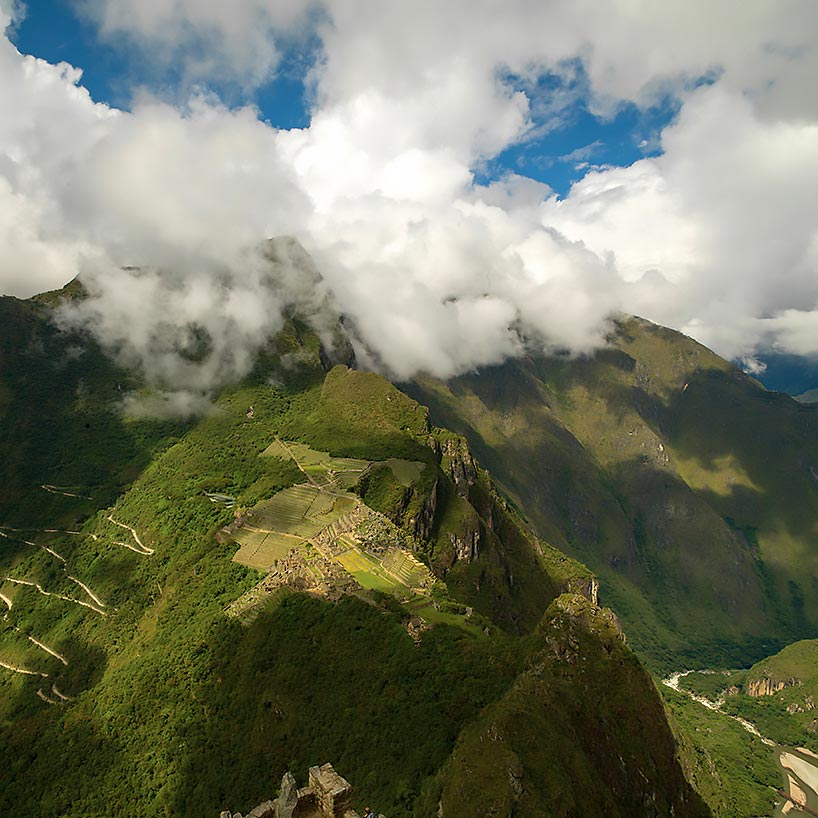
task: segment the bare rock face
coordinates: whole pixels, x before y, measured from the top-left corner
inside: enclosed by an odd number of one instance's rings
[[[747,694],[752,697],[756,697],[772,695],[782,690],[787,687],[797,686],[801,684],[800,679],[793,678],[775,681],[767,677],[749,681],[747,688]]]
[[[459,436],[449,436],[441,437],[435,436],[430,439],[430,444],[440,460],[440,467],[454,483],[457,494],[464,499],[468,499],[469,489],[476,481],[478,472],[476,464],[465,439]]]
[[[468,499],[469,489],[475,482],[477,475],[477,467],[464,439],[460,438],[454,438],[443,442],[441,449],[446,470],[455,485],[457,493],[464,499]]]
[[[456,533],[450,533],[449,537],[455,550],[456,560],[460,561],[471,562],[479,556],[481,538],[479,524],[477,521],[468,520],[464,525],[462,531]]]
[[[279,795],[275,802],[275,818],[292,818],[298,804],[298,788],[294,776],[288,770],[282,778],[281,787]]]
[[[565,584],[564,592],[578,594],[586,598],[594,605],[598,605],[598,594],[599,584],[596,577],[571,577]]]
[[[419,540],[423,542],[429,539],[433,528],[438,504],[438,482],[436,479],[428,496],[424,500],[419,512],[413,521],[411,522],[413,535]]]

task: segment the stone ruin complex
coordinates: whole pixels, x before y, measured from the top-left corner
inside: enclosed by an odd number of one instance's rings
[[[351,807],[351,785],[335,771],[331,764],[327,763],[320,766],[309,767],[309,782],[307,787],[297,788],[295,779],[289,771],[282,778],[280,792],[276,799],[266,801],[254,808],[245,818],[361,818]],[[242,814],[223,811],[219,818],[243,818]]]

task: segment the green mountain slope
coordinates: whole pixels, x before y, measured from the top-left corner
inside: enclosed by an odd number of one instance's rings
[[[740,715],[756,724],[761,732],[782,745],[804,746],[818,753],[818,640],[801,640],[787,646],[775,655],[765,658],[748,669],[713,673],[693,673],[683,679],[685,688],[714,699],[723,697],[727,711]]]
[[[611,615],[594,608],[584,597],[564,595],[552,604],[537,634],[540,643],[530,657],[530,664],[500,701],[486,709],[477,721],[461,735],[456,750],[442,773],[444,783],[441,799],[445,814],[459,817],[525,815],[627,816],[645,814],[686,816],[702,814],[702,800],[689,788],[674,753],[668,752],[674,743],[664,719],[661,702],[653,695],[651,679],[624,644],[616,621]],[[655,781],[673,782],[670,788],[655,786]],[[589,698],[597,703],[591,712],[584,703]]]
[[[531,534],[473,457],[463,438],[430,425],[427,410],[377,376],[329,365],[314,335],[294,319],[264,354],[248,380],[219,394],[207,416],[187,423],[128,419],[120,411],[121,390],[147,390],[138,378],[115,369],[87,338],[61,335],[48,320],[48,301],[26,302],[0,300],[7,327],[0,366],[4,416],[1,460],[5,487],[0,503],[0,755],[0,809],[40,816],[214,815],[226,807],[246,811],[271,794],[282,773],[330,760],[355,784],[357,795],[392,817],[427,815],[443,794],[443,815],[457,815],[458,803],[445,794],[463,786],[461,757],[475,754],[472,737],[501,714],[529,713],[544,733],[510,747],[517,757],[516,815],[654,814],[671,804],[679,815],[707,815],[707,809],[685,781],[655,688],[594,601],[597,583],[586,568]],[[340,497],[353,507],[315,537],[307,534],[264,572],[236,562],[238,530],[275,538],[313,523]],[[559,779],[563,792],[582,791],[594,770],[598,775],[577,810],[566,797],[550,798],[549,782]],[[493,803],[505,803],[508,785],[491,764],[492,777],[482,792]],[[608,770],[599,758],[600,741],[624,760]],[[410,549],[434,571],[437,579],[404,555]],[[311,503],[298,513],[291,486]],[[355,576],[380,579],[370,587],[356,584]],[[545,745],[559,735],[563,753]]]
[[[604,600],[618,612],[635,647],[658,669],[748,663],[799,637],[818,633],[818,411],[781,394],[765,392],[755,381],[689,338],[634,318],[619,322],[610,347],[588,358],[527,358],[444,383],[426,378],[408,386],[406,391],[430,407],[433,420],[465,436],[472,450],[542,538],[590,566],[600,579]]]
[[[769,746],[732,719],[703,706],[686,695],[663,686],[662,693],[668,707],[687,777],[718,818],[743,818],[773,814],[775,803],[779,801],[777,790],[781,783],[781,771]]]

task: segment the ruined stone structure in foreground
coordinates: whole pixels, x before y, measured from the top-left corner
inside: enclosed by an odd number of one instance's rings
[[[295,779],[289,771],[283,776],[279,796],[275,799],[264,802],[253,809],[245,818],[359,818],[359,814],[351,809],[351,785],[335,771],[330,763],[309,768],[309,782],[307,787],[297,788]],[[243,818],[240,813],[224,811],[219,818]]]

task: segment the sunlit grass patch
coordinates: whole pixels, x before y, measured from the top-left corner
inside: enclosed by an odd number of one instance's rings
[[[261,570],[267,570],[278,560],[282,559],[293,548],[303,543],[305,539],[293,535],[277,533],[254,532],[244,529],[237,531],[236,539],[242,545],[233,558],[234,561],[247,566]]]

